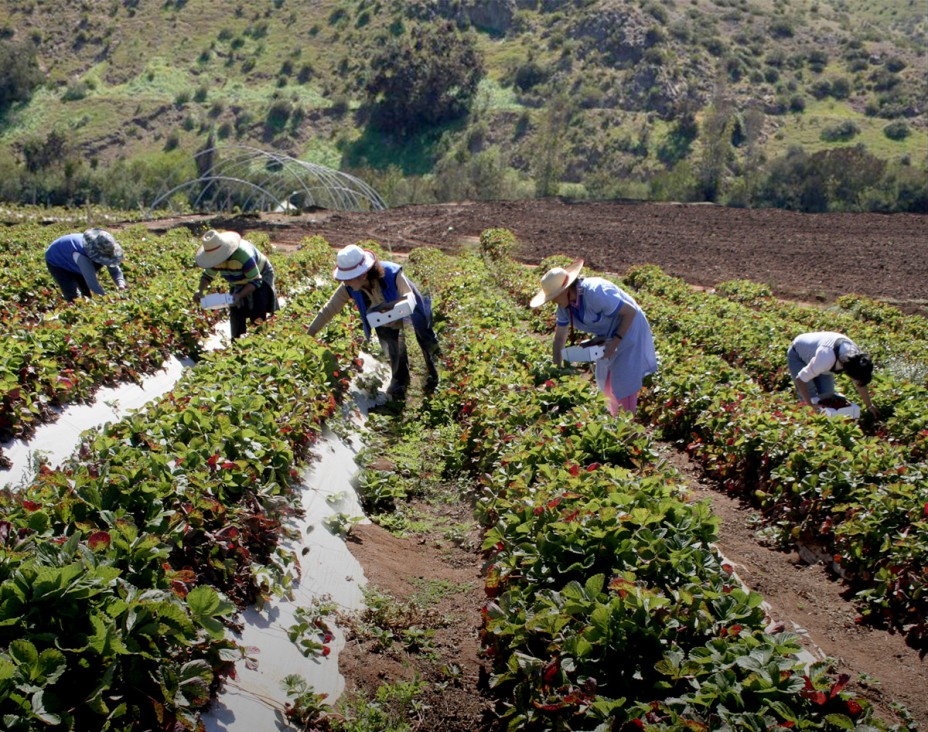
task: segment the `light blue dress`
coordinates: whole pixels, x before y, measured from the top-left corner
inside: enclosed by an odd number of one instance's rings
[[[598,337],[613,338],[620,323],[619,311],[624,304],[634,308],[636,315],[629,330],[624,336],[611,359],[601,359],[596,364],[595,374],[598,387],[605,393],[605,387],[609,376],[614,397],[619,400],[637,393],[641,389],[644,377],[657,371],[657,360],[650,326],[645,315],[633,297],[613,283],[603,278],[589,277],[577,279],[578,303],[574,306],[558,307],[556,315],[557,326],[570,326],[572,313],[574,328]]]

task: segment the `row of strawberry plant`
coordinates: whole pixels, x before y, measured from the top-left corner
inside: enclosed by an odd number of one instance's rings
[[[928,637],[924,614],[928,611],[928,545],[924,538],[928,522],[928,471],[923,463],[911,463],[909,450],[863,434],[855,422],[819,416],[797,406],[791,395],[765,393],[737,369],[716,356],[701,354],[689,344],[665,343],[662,365],[651,386],[651,398],[642,403],[641,415],[661,427],[663,437],[684,440],[692,457],[731,493],[741,495],[762,507],[770,536],[783,545],[797,543],[815,546],[834,559],[850,586],[857,590],[866,617],[905,629],[914,642],[923,643]]]
[[[881,360],[889,361],[895,358],[918,362],[923,370],[928,352],[928,319],[922,316],[905,314],[898,308],[872,298],[852,293],[839,296],[832,307],[822,308],[782,301],[774,297],[768,285],[745,280],[733,280],[717,284],[713,291],[719,295],[757,309],[795,321],[810,329],[827,329],[854,332],[861,331],[866,342],[873,342],[879,349],[886,349],[886,353],[881,354]],[[900,339],[906,341],[905,353],[897,356],[897,344]]]
[[[175,730],[200,728],[196,715],[245,651],[225,637],[236,607],[281,590],[297,572],[298,558],[278,548],[288,513],[299,509],[294,487],[295,470],[347,386],[346,372],[360,343],[345,317],[325,331],[326,344],[305,335],[305,325],[325,294],[309,290],[289,303],[285,313],[256,331],[243,347],[208,355],[165,398],[148,409],[88,435],[75,458],[59,470],[43,469],[34,483],[18,492],[0,493],[3,510],[0,534],[0,714],[10,732],[37,729]]]
[[[877,726],[866,703],[844,690],[847,679],[833,677],[824,663],[805,670],[796,657],[800,647],[794,634],[767,634],[760,596],[739,586],[712,547],[717,526],[707,505],[685,503],[681,477],[656,459],[645,430],[626,419],[610,419],[591,385],[570,370],[561,373],[548,365],[547,344],[525,332],[520,309],[486,283],[492,281],[475,256],[465,266],[436,254],[417,254],[417,265],[434,271],[429,279],[440,284],[441,307],[446,321],[442,334],[448,369],[442,390],[429,405],[429,417],[439,423],[452,419],[461,429],[447,456],[480,480],[480,515],[486,525],[487,568],[483,639],[495,666],[491,684],[501,698],[510,729],[719,729],[768,729],[772,726],[831,729]]]
[[[722,356],[727,362],[743,369],[766,388],[777,391],[790,388],[791,381],[785,364],[789,335],[807,329],[823,329],[836,327],[829,315],[815,309],[792,304],[768,302],[769,307],[752,307],[711,294],[692,290],[682,280],[668,276],[655,267],[639,267],[628,272],[628,281],[634,286],[659,297],[658,305],[648,310],[649,318],[669,336],[678,339],[685,338],[707,352]],[[899,350],[898,342],[865,328],[860,343],[874,344],[873,355],[878,370],[869,388],[880,411],[880,422],[874,425],[869,415],[865,415],[861,423],[869,433],[905,446],[915,461],[928,456],[928,417],[920,406],[928,397],[928,388],[891,373],[882,364]],[[852,323],[841,323],[853,334]]]
[[[691,452],[711,476],[733,491],[761,503],[773,534],[782,544],[813,542],[838,560],[838,564],[858,592],[867,617],[906,629],[915,642],[923,642],[928,634],[925,624],[928,546],[921,539],[928,515],[928,471],[923,464],[911,461],[924,455],[925,441],[916,416],[910,423],[911,440],[901,444],[865,436],[857,423],[829,420],[797,408],[791,392],[769,394],[750,377],[759,375],[761,383],[776,381],[771,375],[786,369],[762,357],[753,357],[757,368],[746,368],[751,352],[774,353],[768,344],[777,318],[716,305],[721,298],[694,292],[680,280],[666,276],[655,267],[633,268],[628,281],[647,288],[637,295],[655,329],[662,366],[653,381],[651,398],[644,401],[641,413],[661,427],[666,438],[687,440]],[[537,275],[523,270],[521,274],[509,272],[507,289],[526,292]],[[904,416],[912,406],[903,400],[893,406]]]
[[[150,273],[128,291],[117,295],[59,306],[57,310],[42,314],[22,306],[20,313],[7,322],[10,326],[0,340],[0,439],[28,438],[39,424],[53,417],[56,406],[88,400],[100,385],[139,380],[142,374],[158,370],[170,354],[199,355],[201,341],[209,332],[219,316],[192,306],[190,298],[197,275],[179,261],[190,252],[189,235],[164,237],[154,240],[143,230],[124,237],[127,249],[136,248],[149,254],[136,260],[137,268],[160,266],[161,272]],[[300,281],[308,271],[319,271],[321,256],[331,257],[328,248],[306,247],[294,256],[279,259],[282,282]],[[190,280],[189,288],[177,286],[182,280]]]
[[[928,640],[925,613],[928,608],[927,544],[921,539],[928,516],[928,470],[921,461],[927,444],[915,418],[909,425],[910,440],[886,440],[884,435],[867,436],[856,422],[830,420],[797,407],[791,391],[767,395],[744,373],[743,362],[724,353],[725,361],[701,352],[702,343],[693,336],[681,340],[681,333],[705,316],[706,322],[695,325],[699,334],[715,331],[726,341],[743,328],[705,314],[705,307],[681,312],[681,303],[702,303],[704,293],[689,295],[683,282],[649,268],[632,270],[632,282],[646,276],[650,291],[659,290],[658,298],[639,292],[639,298],[661,339],[662,366],[653,383],[656,398],[643,408],[648,417],[664,427],[667,437],[686,439],[692,455],[730,491],[742,494],[763,507],[771,536],[783,544],[813,545],[835,558],[835,563],[858,594],[865,618],[904,629],[915,644]],[[912,411],[904,401],[892,406],[903,415]]]
[[[853,335],[871,350],[877,366],[877,372],[870,388],[879,407],[881,420],[874,430],[889,440],[911,445],[914,458],[921,459],[928,457],[928,415],[922,407],[928,397],[928,332],[923,317],[905,315],[896,309],[869,299],[854,295],[844,295],[837,300],[841,310],[822,310],[815,308],[776,301],[766,286],[739,281],[720,284],[716,289],[723,296],[734,299],[784,322],[794,323],[796,329],[817,330],[840,330]]]

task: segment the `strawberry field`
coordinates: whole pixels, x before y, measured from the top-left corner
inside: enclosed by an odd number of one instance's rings
[[[928,331],[924,320],[863,297],[846,296],[829,312],[776,301],[763,284],[736,280],[701,293],[654,267],[636,267],[615,280],[634,294],[652,322],[661,365],[642,393],[637,420],[609,417],[585,367],[555,369],[549,362],[554,309],[529,310],[541,271],[568,258],[557,256],[528,269],[510,258],[517,243],[508,230],[487,229],[474,249],[454,256],[426,247],[413,250],[406,265],[414,280],[432,294],[442,352],[442,384],[434,396],[403,417],[403,439],[390,437],[391,417],[371,418],[371,451],[392,461],[393,471],[364,469],[358,490],[367,513],[384,526],[402,532],[406,505],[441,483],[457,485],[481,524],[484,607],[478,624],[498,728],[517,730],[893,729],[828,661],[808,662],[797,635],[772,628],[760,595],[744,586],[715,547],[719,526],[708,505],[691,501],[682,475],[659,456],[658,440],[683,449],[720,488],[757,506],[770,543],[808,546],[825,556],[853,594],[863,623],[903,633],[914,647],[928,648],[928,531]],[[0,495],[0,709],[6,730],[199,730],[201,712],[247,654],[229,635],[242,608],[285,591],[299,559],[280,547],[287,516],[301,509],[292,484],[325,422],[345,399],[362,344],[355,315],[345,312],[316,339],[305,329],[330,292],[331,247],[320,237],[305,239],[297,252],[272,255],[286,306],[270,321],[224,351],[202,353],[199,344],[219,316],[192,308],[194,240],[185,232],[154,236],[140,226],[121,231],[129,291],[64,305],[42,261],[43,243],[62,233],[24,223],[1,233],[9,278],[0,285],[0,308],[7,323],[0,353],[0,437],[26,437],[61,404],[89,399],[98,385],[137,379],[179,351],[199,359],[169,394],[146,409],[86,434],[72,460]],[[822,417],[796,405],[785,364],[786,347],[797,331],[843,329],[870,349],[878,370],[871,389],[881,417],[853,422]],[[303,729],[352,729],[305,693],[287,708],[290,724]]]

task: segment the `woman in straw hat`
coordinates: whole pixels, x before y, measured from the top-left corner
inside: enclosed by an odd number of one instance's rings
[[[316,335],[347,304],[353,300],[360,314],[366,338],[370,340],[371,328],[366,315],[370,309],[384,303],[406,298],[414,308],[410,317],[419,346],[422,351],[428,375],[425,386],[426,393],[431,393],[437,386],[439,379],[436,363],[439,347],[433,327],[430,303],[403,272],[401,266],[391,262],[378,260],[374,253],[357,245],[349,245],[338,251],[333,276],[341,284],[309,326],[309,335]],[[403,398],[410,382],[410,373],[402,319],[375,328],[381,345],[389,359],[392,375],[386,394],[397,399]]]
[[[657,363],[652,335],[646,316],[632,297],[609,280],[597,277],[578,277],[584,261],[579,258],[565,268],[556,267],[548,271],[541,280],[541,290],[531,299],[530,306],[536,308],[547,302],[557,303],[556,326],[553,344],[553,358],[555,365],[561,366],[563,347],[575,328],[605,340],[605,354],[596,364],[595,374],[598,387],[605,395],[609,412],[615,416],[621,408],[633,414],[636,410],[638,393],[646,376],[656,371]]]
[[[202,238],[201,244],[195,256],[196,264],[203,269],[194,301],[198,303],[215,278],[220,275],[230,286],[230,292],[233,297],[230,313],[231,336],[233,340],[245,334],[248,321],[266,320],[279,308],[274,283],[274,270],[270,261],[252,243],[233,231],[223,231],[209,230]]]
[[[110,233],[94,227],[83,233],[74,233],[63,236],[53,241],[46,250],[45,255],[47,268],[59,287],[66,301],[71,302],[80,295],[91,298],[92,294],[105,295],[104,291],[97,278],[98,270],[106,266],[117,288],[121,290],[127,287],[123,273],[119,265],[123,258],[123,250]]]

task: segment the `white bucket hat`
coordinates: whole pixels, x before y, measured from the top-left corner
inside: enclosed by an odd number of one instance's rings
[[[577,278],[584,263],[584,259],[577,259],[565,268],[557,267],[550,269],[542,278],[541,283],[542,287],[529,303],[530,307],[535,308],[555,298],[572,284]]]
[[[376,260],[374,253],[357,245],[349,245],[338,251],[336,260],[337,264],[332,276],[337,280],[344,281],[355,279],[370,270]]]
[[[119,264],[123,258],[123,251],[110,232],[97,228],[93,228],[83,232],[83,245],[86,256],[93,261],[104,266],[111,266]]]
[[[227,260],[238,247],[241,241],[241,237],[237,232],[209,230],[202,237],[202,243],[195,256],[196,264],[202,268],[206,269],[214,267]]]

